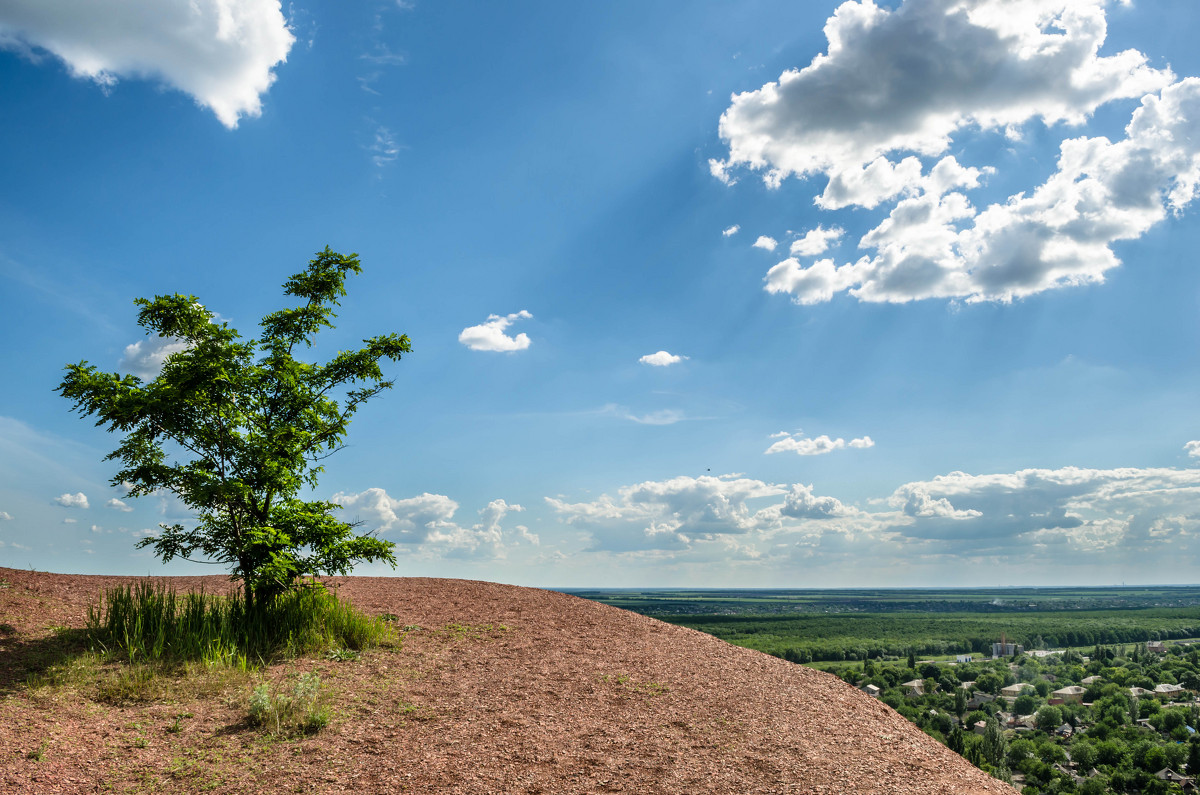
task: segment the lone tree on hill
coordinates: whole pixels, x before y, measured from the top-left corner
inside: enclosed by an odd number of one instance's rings
[[[284,292],[305,302],[300,306],[271,313],[262,319],[260,338],[246,341],[192,296],[174,295],[134,301],[141,307],[137,323],[148,331],[184,342],[184,349],[169,356],[158,376],[145,384],[137,376],[103,373],[85,361],[70,365],[58,390],[83,415],[95,415],[97,425],[126,436],[106,460],[120,460],[124,466],[112,479],[112,485],[125,484],[133,497],[170,490],[198,514],[195,528],[162,524],[160,535],[140,540],[138,548],[152,546],[165,563],[176,557],[230,566],[232,579],[243,582],[247,612],[297,585],[307,575],[349,573],[356,561],[384,561],[395,565],[392,542],[354,533],[352,525],[334,518],[335,503],[303,500],[297,496],[303,487],[315,488],[322,460],[341,448],[351,417],[362,404],[393,384],[383,379],[381,360],[398,360],[411,350],[408,336],[389,334],[366,339],[364,348],[339,353],[325,364],[309,364],[292,356],[297,345],[311,346],[316,334],[331,323],[348,274],[362,272],[356,255],[343,256],[327,248],[284,284]]]

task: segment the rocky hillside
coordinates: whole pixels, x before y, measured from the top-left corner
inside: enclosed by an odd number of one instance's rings
[[[1014,793],[1014,789],[994,780],[921,733],[900,716],[837,678],[642,616],[558,593],[482,582],[413,578],[349,578],[330,581],[367,613],[396,615],[398,627],[407,627],[402,649],[369,651],[356,660],[310,659],[281,664],[253,677],[192,673],[130,699],[92,686],[116,671],[89,671],[87,680],[58,673],[56,686],[43,684],[71,627],[83,627],[87,605],[118,578],[55,575],[0,569],[0,791],[40,793],[115,791],[195,792],[632,793],[921,793]],[[330,725],[315,735],[282,740],[247,722],[249,688],[261,680],[286,688],[300,672],[319,672],[333,710]],[[224,578],[160,578],[180,589],[225,587]]]

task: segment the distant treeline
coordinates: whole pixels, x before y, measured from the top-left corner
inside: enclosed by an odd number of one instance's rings
[[[1059,611],[1011,613],[1002,617],[974,612],[951,613],[817,614],[782,616],[760,616],[650,614],[669,622],[703,631],[735,644],[801,662],[875,659],[907,655],[909,651],[922,656],[957,654],[990,654],[992,645],[1003,634],[1008,641],[1024,645],[1026,649],[1093,646],[1200,637],[1200,608],[1158,608],[1137,610],[1099,610],[1064,613]]]

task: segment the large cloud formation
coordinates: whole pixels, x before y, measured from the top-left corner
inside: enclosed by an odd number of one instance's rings
[[[241,116],[258,117],[262,111],[261,99],[275,79],[273,68],[285,60],[295,39],[281,11],[279,0],[125,0],[119,3],[99,3],[88,0],[8,0],[0,5],[0,45],[38,58],[38,50],[48,50],[63,61],[74,76],[90,79],[107,88],[126,76],[156,78],[192,96],[200,106],[210,108],[224,126],[235,129]]]
[[[799,561],[836,566],[916,564],[953,560],[959,568],[984,564],[1118,567],[1145,560],[1193,566],[1200,558],[1200,469],[1124,468],[1104,470],[1066,467],[980,475],[958,472],[901,485],[885,500],[873,500],[868,509],[851,506],[801,483],[785,486],[736,475],[648,481],[619,489],[616,498],[605,495],[588,502],[572,503],[558,497],[545,500],[563,523],[584,532],[591,550],[677,562],[722,560]]]
[[[1194,199],[1200,175],[1200,80],[1177,81],[1169,69],[1153,69],[1137,50],[1098,55],[1107,33],[1106,0],[908,0],[892,11],[869,0],[843,2],[825,26],[828,52],[754,91],[735,95],[719,126],[730,156],[710,164],[714,175],[730,183],[739,169],[761,170],[768,185],[777,186],[786,178],[820,175],[828,178],[815,203],[826,210],[896,203],[878,225],[859,240],[859,247],[872,253],[843,265],[830,258],[804,264],[799,258],[823,253],[808,236],[767,274],[766,289],[805,304],[825,302],[844,290],[861,300],[900,302],[929,298],[1006,301],[1055,288],[1099,281],[1118,263],[1111,244],[1135,238]],[[1017,140],[1026,121],[1080,126],[1105,102],[1141,98],[1121,141],[1085,136],[1062,141],[1056,170],[1044,184],[978,211],[966,196],[996,170],[990,165],[963,165],[947,151],[963,131],[996,133]]]

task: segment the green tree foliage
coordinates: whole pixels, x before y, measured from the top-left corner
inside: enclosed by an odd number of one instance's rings
[[[1033,693],[1028,691],[1023,693],[1015,699],[1013,709],[1014,713],[1018,715],[1026,715],[1033,714],[1037,708],[1039,700]]]
[[[310,364],[293,356],[297,348],[311,346],[318,331],[329,328],[348,274],[362,272],[356,255],[339,255],[327,248],[283,285],[285,294],[300,299],[302,305],[273,312],[262,319],[262,336],[247,341],[191,296],[174,295],[138,300],[138,323],[149,332],[184,342],[185,349],[169,356],[160,374],[147,384],[135,376],[103,373],[85,361],[70,365],[58,390],[81,414],[96,417],[96,424],[126,435],[108,459],[122,462],[111,483],[128,485],[130,497],[171,491],[198,514],[196,526],[163,525],[159,536],[143,539],[138,547],[151,546],[165,562],[177,557],[224,564],[244,586],[248,607],[291,588],[307,575],[349,572],[357,560],[394,562],[391,542],[354,534],[351,525],[334,518],[335,503],[300,499],[301,489],[315,487],[323,460],[342,446],[352,415],[364,403],[393,384],[383,378],[380,361],[398,359],[411,350],[408,336],[389,334],[365,340],[365,347],[339,353],[325,364]]]
[[[983,760],[994,767],[1001,767],[1007,754],[1007,742],[997,720],[993,717],[988,717],[980,749]]]
[[[1063,720],[1062,710],[1056,706],[1044,706],[1037,710],[1036,717],[1036,724],[1038,729],[1048,732],[1052,732],[1062,724]]]
[[[959,687],[954,690],[955,707],[954,708],[955,714],[960,717],[965,712],[968,699],[966,692],[963,688]]]
[[[1085,739],[1077,739],[1071,744],[1070,751],[1071,760],[1075,762],[1079,770],[1086,772],[1095,766],[1097,762],[1097,751],[1094,744]]]

